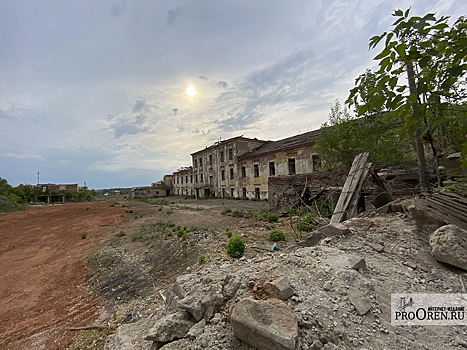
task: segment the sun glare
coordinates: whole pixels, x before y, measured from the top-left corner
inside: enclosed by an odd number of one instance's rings
[[[196,92],[195,88],[193,86],[189,86],[186,91],[187,94],[192,97],[195,96]]]

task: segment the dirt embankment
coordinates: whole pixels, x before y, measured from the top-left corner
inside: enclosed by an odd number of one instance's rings
[[[119,226],[125,223],[127,219],[123,208],[109,207],[109,203],[80,203],[28,208],[25,212],[0,213],[0,349],[62,349],[68,345],[76,333],[66,329],[70,327],[85,326],[90,324],[98,317],[99,299],[89,296],[80,286],[84,283],[87,271],[85,260],[88,254],[100,245],[113,234],[112,227]]]

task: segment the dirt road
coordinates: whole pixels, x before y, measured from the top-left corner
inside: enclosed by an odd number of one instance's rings
[[[124,208],[109,207],[109,203],[79,203],[29,208],[25,211],[0,214],[0,348],[13,350],[20,349],[63,349],[69,344],[74,335],[73,331],[66,330],[70,327],[87,326],[98,316],[99,303],[97,299],[91,298],[80,287],[84,282],[87,271],[85,261],[88,254],[114,234],[112,227],[123,225],[127,219]]]

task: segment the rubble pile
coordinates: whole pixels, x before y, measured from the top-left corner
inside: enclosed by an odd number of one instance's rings
[[[106,350],[179,349],[281,349],[325,349],[439,349],[464,348],[467,338],[464,328],[456,326],[391,326],[391,293],[463,293],[462,271],[439,262],[432,256],[430,243],[440,242],[449,230],[444,227],[431,235],[417,228],[408,213],[385,213],[375,213],[368,218],[356,218],[311,234],[289,251],[270,252],[248,259],[244,257],[237,260],[212,260],[209,266],[194,266],[189,273],[179,276],[174,285],[161,292],[166,304],[146,314],[138,321],[120,326],[114,334],[107,338]],[[464,247],[458,238],[450,238],[451,243]],[[455,231],[465,236],[465,232]]]

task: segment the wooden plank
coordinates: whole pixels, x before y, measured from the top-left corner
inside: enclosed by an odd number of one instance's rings
[[[380,193],[373,201],[373,205],[374,204],[376,208],[378,208],[384,205],[393,201],[393,199],[386,187],[384,183],[379,176],[375,168],[373,168],[371,174],[373,180],[377,186],[377,188]]]
[[[467,218],[467,208],[460,208],[456,207],[456,205],[448,201],[442,200],[438,198],[434,199],[435,198],[426,198],[427,201],[437,203],[446,207],[448,211],[456,214],[460,217],[463,218]]]
[[[465,220],[467,217],[466,213],[462,211],[458,210],[454,208],[449,204],[444,203],[440,201],[436,201],[432,199],[426,199],[430,204],[435,205],[441,208],[443,208],[446,213],[447,214],[460,219],[461,220]]]
[[[353,194],[347,210],[348,215],[347,220],[354,217],[356,211],[357,205],[361,195],[361,191],[363,184],[370,169],[372,163],[366,163],[363,170],[358,184]]]
[[[333,223],[338,223],[342,222],[344,218],[347,214],[347,209],[350,202],[353,194],[359,182],[363,172],[366,168],[365,166],[369,153],[365,152],[360,154],[356,156],[352,165],[337,204],[330,222]]]

